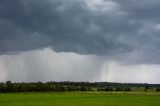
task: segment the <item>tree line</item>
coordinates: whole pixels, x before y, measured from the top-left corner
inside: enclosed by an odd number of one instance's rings
[[[57,82],[52,81],[50,82],[33,82],[27,83],[21,82],[23,83],[18,83],[14,82],[14,83],[10,81],[6,81],[5,83],[0,83],[0,93],[15,92],[47,92],[56,91],[54,92],[63,91],[96,91],[94,90],[99,91],[132,91],[131,87],[144,87],[146,91],[151,87],[156,87],[156,91],[160,91],[160,85],[158,84],[130,84],[124,83],[126,84],[121,83],[117,83],[103,82],[69,82],[71,81]]]
[[[10,81],[5,82],[7,83],[0,83],[0,91],[1,93],[10,92],[42,92],[57,91],[89,91],[93,90],[89,87],[84,86],[83,84],[77,85],[75,85],[69,84],[69,82],[65,84],[56,82],[50,82],[44,83],[40,82],[32,83],[13,83]]]

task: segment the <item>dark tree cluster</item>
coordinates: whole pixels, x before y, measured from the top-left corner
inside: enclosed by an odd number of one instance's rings
[[[151,88],[156,88],[156,91],[160,91],[160,85],[158,84],[144,84],[126,83],[119,83],[101,82],[72,82],[68,81],[60,82],[53,82],[55,81],[48,82],[42,83],[44,82],[37,82],[31,83],[33,82],[27,83],[23,83],[25,82],[19,83],[12,83],[11,81],[7,81],[4,83],[0,83],[0,93],[13,92],[50,92],[55,91],[53,92],[64,91],[132,91],[132,88],[138,88],[143,87],[146,91]]]
[[[157,90],[156,91],[160,92],[160,87],[159,87],[155,89]]]
[[[131,91],[133,90],[129,87],[117,86],[115,87],[111,86],[107,86],[109,87],[102,88],[98,88],[97,91]]]
[[[10,81],[5,82],[7,83],[0,83],[0,91],[1,93],[12,92],[43,92],[58,91],[91,91],[93,90],[89,87],[85,86],[85,84],[83,83],[77,83],[79,84],[68,82],[50,82],[44,83],[40,82],[34,83],[13,83]]]

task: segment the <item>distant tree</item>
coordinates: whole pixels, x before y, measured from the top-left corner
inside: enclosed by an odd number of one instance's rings
[[[113,87],[107,87],[106,86],[105,91],[113,91]]]
[[[145,86],[145,89],[150,89],[149,86]]]
[[[80,89],[82,91],[87,91],[87,87],[85,86],[81,86]]]
[[[8,91],[6,90],[7,88],[5,84],[4,83],[0,83],[0,93],[4,93]]]
[[[13,92],[14,91],[13,86],[11,81],[6,81],[7,89],[8,92]]]
[[[105,91],[105,88],[98,88],[97,91]]]
[[[117,86],[115,89],[115,91],[123,91],[123,87]]]
[[[149,88],[150,90],[149,86],[145,86],[144,89],[144,91],[148,91]]]
[[[157,87],[156,90],[157,91],[159,92],[160,91],[160,87]]]
[[[132,91],[130,87],[126,87],[125,89],[124,87],[124,91]]]

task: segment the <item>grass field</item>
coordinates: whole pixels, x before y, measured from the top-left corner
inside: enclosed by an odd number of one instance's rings
[[[137,93],[131,93],[133,92],[128,93],[118,92],[120,93],[113,92],[115,93],[95,92],[61,92],[57,93],[53,92],[49,93],[14,93],[0,94],[0,106],[160,106],[160,94],[156,93],[147,93],[143,92]]]

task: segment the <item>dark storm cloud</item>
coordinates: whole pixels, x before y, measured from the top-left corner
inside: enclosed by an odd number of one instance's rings
[[[0,29],[1,36],[0,34],[1,39],[0,43],[1,47],[1,52],[8,52],[20,50],[20,51],[25,50],[30,50],[50,46],[54,48],[58,51],[65,51],[91,53],[95,54],[96,53],[104,53],[109,51],[114,48],[119,48],[119,45],[122,45],[123,48],[128,45],[118,44],[116,42],[110,41],[106,41],[103,36],[108,33],[105,32],[112,32],[114,26],[107,25],[108,23],[111,24],[108,18],[108,22],[105,22],[107,16],[103,15],[94,15],[95,13],[90,11],[86,6],[85,2],[79,1],[74,1],[70,0],[66,1],[58,0],[40,0],[36,1],[26,0],[28,1],[22,0],[18,0],[14,1],[10,0],[3,0],[0,4],[1,15],[0,16],[0,23],[1,31]],[[100,31],[95,31],[94,27],[98,27]]]
[[[160,31],[160,15],[158,10],[160,9],[160,4],[158,0],[144,0],[140,1],[136,0],[132,1],[128,0],[98,0],[100,1],[92,0],[28,0],[1,0],[0,3],[0,52],[1,54],[13,52],[31,50],[38,49],[46,47],[50,47],[59,52],[75,52],[85,54],[99,54],[97,55],[104,54],[102,55],[126,53],[133,54],[136,52],[136,56],[144,56],[149,59],[153,59],[158,56],[159,51]]]
[[[160,0],[0,0],[0,74],[0,81],[5,81],[9,80],[16,81],[46,81],[53,80],[60,81],[64,80],[79,81],[103,81],[126,82],[138,82],[159,83],[160,55],[160,12]]]

